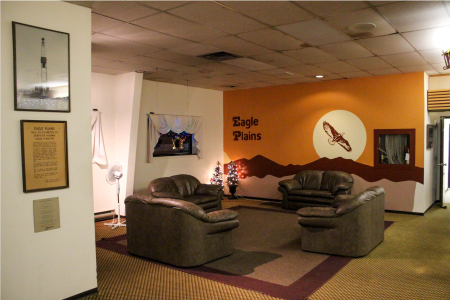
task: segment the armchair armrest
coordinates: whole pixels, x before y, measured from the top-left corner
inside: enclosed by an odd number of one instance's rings
[[[342,201],[336,209],[336,214],[339,215],[347,214],[348,213],[363,205],[364,202],[357,198],[360,198],[358,197],[352,197],[349,199],[345,199],[347,200]]]
[[[153,192],[152,195],[155,198],[164,198],[181,199],[179,200],[183,199],[182,195],[181,195],[177,193],[161,191],[157,192]]]
[[[197,188],[195,192],[196,195],[208,195],[217,196],[222,189],[223,191],[223,186],[221,185],[204,184],[200,184]]]
[[[310,217],[329,218],[333,218],[338,216],[336,213],[336,209],[332,207],[305,207],[300,209],[296,212],[298,216],[305,217]]]
[[[336,194],[336,192],[341,191],[346,191],[352,188],[353,184],[352,182],[341,182],[333,187],[331,192],[333,193],[331,194]]]
[[[216,223],[231,220],[235,220],[238,215],[239,214],[235,211],[227,209],[222,209],[224,210],[215,211],[211,212],[206,215],[208,219],[206,222],[211,223]]]
[[[297,190],[302,189],[302,186],[300,182],[294,179],[287,179],[289,180],[284,180],[279,182],[279,186],[281,186],[283,187],[289,192],[293,190]]]

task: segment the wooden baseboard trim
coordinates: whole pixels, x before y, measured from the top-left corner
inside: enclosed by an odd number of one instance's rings
[[[62,300],[74,300],[79,299],[86,296],[96,293],[98,293],[98,288],[94,288],[94,289],[89,290],[78,294],[64,299]]]

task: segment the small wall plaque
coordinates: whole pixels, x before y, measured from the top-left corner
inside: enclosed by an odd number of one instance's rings
[[[60,221],[59,200],[58,196],[53,198],[41,199],[33,201],[34,225],[35,233],[45,231],[56,229],[60,228]]]

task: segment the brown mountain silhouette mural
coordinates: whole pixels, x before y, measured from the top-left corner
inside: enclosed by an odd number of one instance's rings
[[[387,179],[394,182],[409,181],[415,181],[423,184],[424,174],[424,169],[417,167],[410,169],[397,170],[377,168],[359,163],[350,159],[338,158],[332,159],[322,158],[310,163],[303,165],[294,165],[290,164],[286,166],[277,163],[261,155],[258,155],[249,160],[244,158],[234,161],[238,167],[239,174],[242,179],[254,176],[261,178],[270,175],[281,178],[282,177],[296,174],[303,170],[323,170],[342,171],[357,175],[369,182],[374,182],[383,179]],[[228,164],[225,164],[224,169],[227,174]]]

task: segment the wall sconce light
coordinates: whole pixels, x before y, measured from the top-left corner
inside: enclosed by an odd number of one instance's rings
[[[443,51],[442,55],[444,56],[445,66],[444,65],[443,69],[446,70],[450,68],[450,47],[447,51]]]

